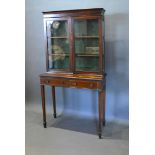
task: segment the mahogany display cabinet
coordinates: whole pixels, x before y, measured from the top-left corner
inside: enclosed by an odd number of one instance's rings
[[[70,87],[79,88],[94,89],[98,91],[98,134],[100,139],[102,136],[102,128],[105,124],[105,90],[106,84],[105,61],[104,38],[104,14],[105,10],[102,8],[97,8],[93,9],[70,10],[58,11],[53,11],[43,12],[44,28],[45,47],[46,55],[46,72],[40,75],[40,81],[42,102],[43,118],[43,124],[46,129],[46,119],[45,96],[45,85],[52,86],[52,98],[53,102],[54,118],[56,118],[56,100],[55,87]]]

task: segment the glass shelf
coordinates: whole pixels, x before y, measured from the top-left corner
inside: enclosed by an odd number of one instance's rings
[[[60,55],[69,56],[69,54],[63,53],[65,54],[60,54],[55,53],[51,54],[47,54],[49,55],[53,56],[52,55],[54,56],[57,55],[55,56]]]
[[[68,37],[66,36],[53,36],[55,37],[50,37],[48,38],[59,39],[68,39]]]
[[[52,21],[48,26],[48,60],[49,64],[48,64],[50,69],[68,69],[69,67],[69,38],[68,25],[68,21],[66,20],[54,20],[56,21]]]
[[[85,54],[81,53],[83,54],[76,54],[76,56],[83,57],[98,57],[100,55],[96,54]]]
[[[74,48],[70,51],[71,50],[70,41],[71,34],[69,32],[68,21],[66,20],[56,20],[49,23],[47,29],[48,35],[47,39],[48,53],[48,67],[51,69],[63,69],[67,70],[71,67],[69,65],[73,63],[75,64],[75,71],[92,71],[97,72],[99,69],[99,30],[98,19],[74,19],[73,31],[73,38]],[[71,63],[71,53],[69,52],[74,52],[73,53],[75,58],[74,57],[74,62]]]
[[[98,27],[98,20],[96,19],[87,19],[81,20],[83,19],[76,19],[74,25],[75,44],[75,66],[77,71],[98,71],[99,67],[99,44]]]
[[[98,39],[100,37],[96,36],[75,36],[76,39],[90,39],[88,38],[93,39]]]
[[[75,19],[74,28],[75,36],[97,36],[99,35],[98,30],[98,26],[99,28],[98,24],[98,20],[96,19],[77,19],[76,21]]]

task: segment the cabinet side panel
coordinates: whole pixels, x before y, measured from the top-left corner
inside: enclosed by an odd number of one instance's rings
[[[102,16],[101,16],[98,18],[99,22],[99,68],[100,74],[103,74],[103,36],[102,23]]]
[[[50,70],[49,69],[48,60],[48,54],[46,53],[48,53],[47,49],[48,45],[46,44],[48,44],[47,39],[47,26],[46,21],[48,20],[44,19],[43,18],[44,26],[44,43],[45,47],[46,61],[46,71]]]

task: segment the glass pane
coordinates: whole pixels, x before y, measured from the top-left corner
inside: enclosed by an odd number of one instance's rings
[[[85,20],[75,20],[74,31],[75,29],[75,36],[98,36],[98,20],[96,19],[89,19]]]
[[[74,28],[75,38],[75,54],[76,58],[75,59],[76,70],[80,71],[98,71],[99,67],[99,45],[98,28],[98,20],[96,19],[88,19],[86,20],[75,20]]]
[[[49,25],[48,26],[48,46],[49,64],[49,68],[52,69],[68,69],[69,67],[69,44],[68,25],[67,21],[50,21]]]

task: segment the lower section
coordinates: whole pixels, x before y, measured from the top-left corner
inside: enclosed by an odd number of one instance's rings
[[[72,87],[81,88],[96,89],[102,89],[102,86],[100,81],[92,81],[88,80],[90,81],[84,80],[73,80],[75,79],[68,80],[55,78],[51,79],[50,78],[46,78],[41,80],[41,84],[44,84],[52,86],[67,87]]]
[[[71,80],[69,77],[67,80],[64,78],[60,78],[44,77],[46,78],[41,78],[41,91],[42,101],[43,119],[43,124],[45,129],[46,127],[46,115],[45,94],[45,90],[44,85],[50,85],[52,88],[52,92],[53,110],[53,115],[55,119],[56,117],[56,101],[55,86],[64,86],[69,87],[82,88],[97,89],[98,91],[98,135],[101,140],[102,136],[102,129],[104,125],[105,127],[105,90],[102,90],[105,88],[105,84],[103,79],[101,80],[96,80],[96,81],[92,79],[93,80],[81,79],[76,79],[74,80],[72,76]]]

